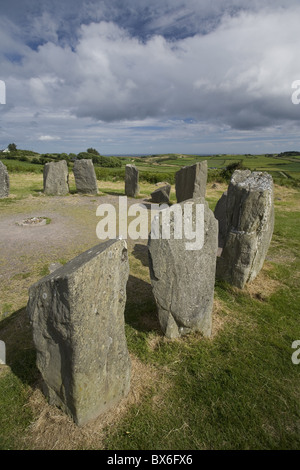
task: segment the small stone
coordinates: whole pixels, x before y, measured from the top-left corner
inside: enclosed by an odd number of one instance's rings
[[[151,194],[151,198],[154,203],[159,203],[157,204],[164,203],[168,203],[169,201],[171,186],[170,184],[166,184],[165,186],[162,186],[157,189],[153,192]]]

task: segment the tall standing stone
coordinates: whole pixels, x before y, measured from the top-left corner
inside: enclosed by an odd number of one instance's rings
[[[7,168],[0,160],[0,198],[4,198],[9,196],[10,183],[9,182],[9,175],[7,169]]]
[[[226,206],[227,197],[227,191],[223,193],[221,197],[218,201],[215,208],[214,213],[215,218],[218,220],[219,228],[219,248],[222,248],[224,245],[224,241],[226,236],[227,230]]]
[[[193,199],[201,197],[205,197],[206,193],[207,175],[207,161],[202,161],[204,162],[199,162],[194,165],[188,166],[183,167],[176,173],[175,178],[176,198],[178,203],[189,199]]]
[[[126,196],[131,197],[135,197],[138,195],[139,191],[139,172],[135,165],[129,165],[129,164],[125,166],[125,192]]]
[[[109,240],[81,254],[65,265],[39,281],[30,288],[27,308],[33,329],[33,336],[37,354],[37,365],[43,378],[45,395],[49,398],[51,404],[59,406],[81,426],[108,410],[129,392],[131,365],[127,347],[124,326],[124,312],[126,297],[126,285],[129,273],[127,246],[125,240]]]
[[[204,197],[174,205],[168,209],[164,209],[159,213],[160,218],[152,222],[159,224],[159,231],[152,226],[152,231],[149,237],[148,246],[150,274],[153,293],[157,304],[159,321],[163,332],[168,338],[175,338],[186,334],[192,331],[200,331],[206,336],[210,336],[212,327],[212,312],[214,292],[216,261],[218,245],[218,224]],[[181,231],[177,231],[180,224],[176,226],[179,219],[175,211],[181,212],[183,222],[186,216],[189,221],[193,221],[193,227],[196,228],[197,206],[202,205],[203,212],[203,219],[198,227],[198,237],[201,230],[203,235],[203,243],[201,249],[191,250],[187,249],[187,244],[190,240],[186,237],[185,230],[181,232],[183,236],[179,238]],[[170,228],[170,237],[163,238],[163,230]],[[189,214],[188,206],[191,206]],[[173,237],[177,233],[178,238]]]
[[[62,196],[68,194],[69,190],[69,183],[68,185],[69,175],[67,163],[65,160],[62,160],[57,162],[50,162],[45,164],[43,173],[44,193],[48,195],[55,195]]]
[[[274,223],[273,182],[271,175],[264,172],[256,172],[236,170],[232,176],[230,184],[228,188],[226,206],[226,212],[227,226],[223,250],[217,262],[217,276],[235,286],[242,288],[256,277],[262,267],[272,238]]]
[[[98,194],[98,189],[97,180],[93,163],[92,159],[77,159],[74,163],[73,170],[77,192],[87,194]]]

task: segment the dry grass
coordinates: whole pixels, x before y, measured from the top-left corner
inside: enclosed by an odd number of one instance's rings
[[[216,298],[215,297],[213,305],[212,318],[212,330],[211,339],[213,339],[222,331],[224,327],[228,322],[232,322],[236,320],[235,319],[230,313],[230,312],[225,305],[220,299]]]
[[[24,445],[33,450],[67,450],[90,449],[103,449],[105,438],[109,429],[114,427],[122,418],[132,405],[136,405],[140,403],[143,397],[150,387],[162,381],[159,379],[161,375],[153,366],[146,365],[136,358],[135,356],[131,355],[132,370],[131,383],[131,388],[128,396],[122,400],[117,406],[98,418],[82,427],[78,427],[70,418],[57,407],[49,405],[39,387],[33,391],[28,404],[36,418],[29,427],[24,438]],[[161,392],[157,392],[157,400],[163,400],[159,397]]]
[[[272,270],[272,264],[265,262],[264,266],[256,278],[245,286],[244,291],[248,293],[251,297],[261,301],[265,301],[283,285],[277,280],[270,278],[267,273],[268,271]]]

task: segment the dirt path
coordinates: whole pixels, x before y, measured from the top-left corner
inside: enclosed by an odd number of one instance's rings
[[[52,263],[58,262],[65,263],[81,252],[101,242],[96,236],[96,226],[100,219],[96,215],[96,210],[99,204],[108,203],[118,207],[118,196],[114,195],[97,196],[89,197],[75,194],[64,197],[46,197],[42,195],[38,197],[30,197],[15,201],[0,212],[0,318],[23,306],[27,299],[27,291],[30,285],[46,274],[48,266]],[[19,226],[19,222],[34,217],[45,217],[50,219],[50,223],[42,226]],[[143,200],[128,199],[128,205],[139,202],[143,202]],[[134,243],[129,242],[129,249],[132,250]]]

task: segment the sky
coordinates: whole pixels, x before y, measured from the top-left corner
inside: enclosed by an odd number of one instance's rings
[[[294,83],[300,80],[300,37],[299,32],[300,0],[85,0],[0,0],[0,86],[0,150],[13,142],[21,149],[30,149],[41,153],[52,152],[78,153],[92,146],[104,155],[178,153],[192,154],[247,153],[277,153],[289,150],[300,150],[300,106],[292,98],[299,88]]]

